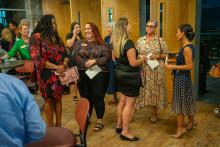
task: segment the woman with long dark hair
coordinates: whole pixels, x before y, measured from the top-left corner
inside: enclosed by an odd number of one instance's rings
[[[194,51],[195,48],[191,42],[194,38],[195,34],[191,25],[189,24],[181,24],[178,29],[177,36],[177,40],[181,42],[181,48],[180,48],[178,56],[176,58],[176,65],[171,65],[169,64],[165,66],[169,69],[173,69],[174,71],[173,95],[173,103],[172,109],[175,113],[177,118],[177,127],[176,134],[172,135],[173,138],[179,138],[188,130],[192,129],[196,127],[196,123],[194,120],[193,114],[195,114],[195,98],[193,92],[193,87],[191,77],[191,71],[193,67]],[[188,116],[188,120],[189,120],[188,126],[184,127],[184,116]]]
[[[80,25],[78,22],[74,22],[71,24],[70,31],[66,36],[67,46],[70,48],[72,48],[74,44],[77,40],[84,39],[84,37],[82,35]]]
[[[104,126],[103,118],[105,110],[105,104],[104,99],[109,80],[109,78],[108,63],[111,58],[111,49],[107,48],[107,47],[100,34],[98,28],[94,23],[90,22],[88,22],[85,26],[85,41],[80,40],[76,42],[76,45],[74,45],[75,54],[73,56],[75,64],[78,66],[80,76],[80,80],[77,84],[81,97],[84,97],[88,99],[90,103],[90,112],[89,110],[90,116],[91,116],[93,108],[94,107],[96,111],[97,118],[97,122],[94,128],[94,131],[101,131]],[[96,65],[102,70],[95,77],[91,78],[85,73],[88,69],[92,68],[95,64]]]
[[[30,41],[30,51],[31,57],[35,65],[37,70],[37,74],[41,95],[45,99],[44,110],[47,119],[48,127],[54,126],[53,119],[54,112],[55,112],[56,120],[55,126],[61,127],[62,104],[61,100],[62,96],[62,87],[61,83],[57,74],[62,75],[68,63],[68,60],[64,44],[59,36],[56,25],[55,17],[52,15],[45,15],[41,17],[41,18],[32,34]]]
[[[71,24],[70,31],[66,36],[67,45],[68,49],[68,53],[70,54],[74,53],[73,48],[74,45],[77,40],[84,40],[84,37],[82,35],[80,25],[78,22],[74,22]],[[76,84],[72,84],[70,87],[72,91],[70,92],[73,93],[74,97],[73,95],[73,101],[77,101],[78,99],[77,97],[78,93],[78,89]],[[74,64],[75,66],[74,61],[70,60],[70,66],[74,66]]]

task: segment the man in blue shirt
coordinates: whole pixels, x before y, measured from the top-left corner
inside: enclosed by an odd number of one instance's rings
[[[33,97],[23,82],[19,80],[14,77],[4,74],[0,74],[0,146],[5,147],[22,147],[26,144],[36,141],[40,140],[45,134],[46,127],[44,122],[41,117],[38,105],[36,103]]]

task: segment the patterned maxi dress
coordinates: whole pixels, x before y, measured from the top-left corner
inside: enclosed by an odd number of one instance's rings
[[[152,70],[146,62],[142,66],[142,73],[143,71],[142,77],[142,81],[143,87],[141,87],[140,91],[140,95],[136,102],[135,107],[137,109],[139,109],[145,106],[156,106],[162,108],[166,105],[166,85],[165,76],[164,61],[162,60],[158,60],[159,64],[160,65],[156,67]],[[136,44],[136,48],[138,49],[140,55],[144,55],[146,56],[150,54],[151,53],[156,55],[160,55],[162,53],[167,53],[167,46],[164,40],[156,35],[152,41],[148,41],[146,40],[146,36],[139,38]]]
[[[190,70],[180,70],[178,71],[174,71],[174,75],[173,94],[173,101],[172,110],[177,114],[191,115],[195,113],[196,109],[195,108],[195,101],[194,96],[192,83],[191,78],[191,74]],[[184,54],[183,55],[184,49],[186,46],[181,48],[178,55],[176,59],[176,65],[185,65],[185,61]],[[191,44],[190,44],[187,46],[192,49],[193,54],[194,56],[194,46]]]
[[[61,38],[59,44],[53,43],[50,42],[44,39],[42,39],[39,33],[35,33],[37,34],[32,35],[30,41],[30,54],[33,61],[36,67],[37,71],[37,77],[41,94],[44,99],[53,99],[60,100],[62,97],[62,92],[63,86],[62,86],[58,76],[56,75],[55,74],[55,70],[48,69],[44,68],[46,63],[46,61],[48,61],[54,64],[59,65],[63,64],[64,57],[67,57],[65,46],[61,40]]]

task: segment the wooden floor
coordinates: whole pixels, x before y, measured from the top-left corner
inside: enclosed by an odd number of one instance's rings
[[[130,124],[130,128],[134,134],[141,139],[137,142],[133,142],[121,141],[119,137],[115,132],[116,122],[116,105],[106,105],[106,110],[104,118],[105,126],[103,130],[99,132],[93,132],[93,128],[95,124],[95,114],[93,114],[92,119],[92,123],[90,124],[87,136],[88,147],[220,147],[220,118],[216,118],[213,114],[213,110],[217,105],[208,104],[203,102],[197,101],[197,112],[196,119],[198,123],[197,129],[186,133],[182,138],[178,140],[170,137],[171,134],[175,133],[176,124],[175,117],[174,113],[171,112],[170,106],[164,109],[159,112],[159,121],[155,124],[151,124],[148,120],[150,113],[150,108],[146,108],[136,111],[134,119]],[[78,128],[74,118],[75,108],[76,104],[72,100],[71,95],[67,95],[62,98],[63,104],[63,112],[62,121],[63,127],[68,128],[74,132],[78,132]],[[111,98],[106,95],[106,102]]]

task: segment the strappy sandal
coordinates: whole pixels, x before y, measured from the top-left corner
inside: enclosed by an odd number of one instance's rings
[[[100,123],[96,123],[95,128],[94,126],[93,131],[99,131],[103,129],[104,125],[105,124]]]

